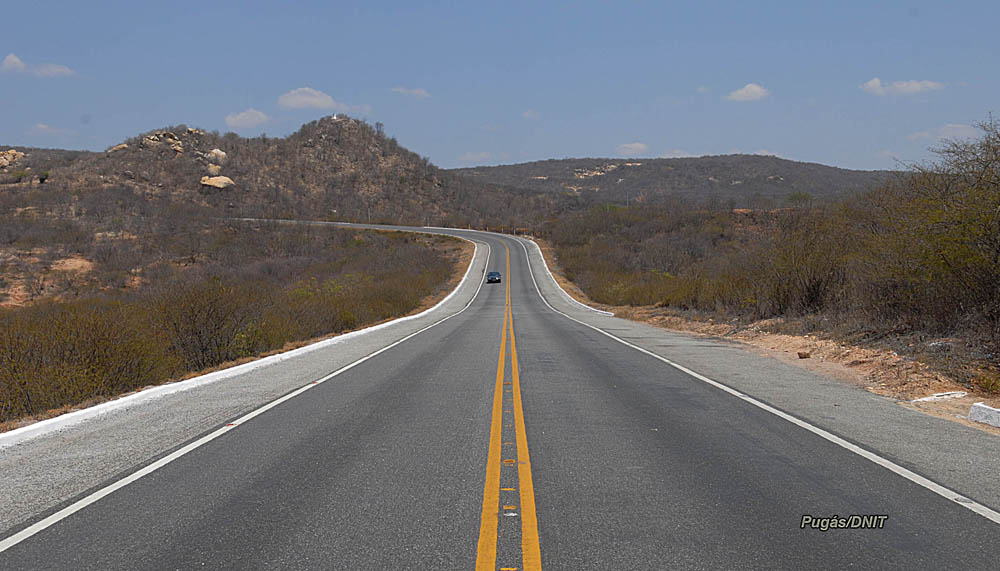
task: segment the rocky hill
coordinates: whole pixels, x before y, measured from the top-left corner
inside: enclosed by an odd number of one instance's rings
[[[471,180],[573,196],[587,202],[632,203],[657,200],[667,196],[699,200],[714,199],[742,207],[781,205],[799,200],[840,198],[888,180],[893,174],[886,171],[855,171],[817,164],[792,161],[770,156],[746,155],[723,155],[694,158],[662,159],[602,159],[598,158],[550,160],[510,165],[456,169],[452,171]]]
[[[345,116],[329,116],[307,124],[285,138],[244,138],[232,133],[222,135],[180,125],[148,132],[119,143],[102,153],[78,153],[23,149],[17,165],[30,168],[0,175],[0,193],[14,186],[44,183],[47,195],[62,196],[111,192],[119,196],[123,191],[141,200],[201,209],[228,216],[290,217],[421,224],[479,225],[509,223],[549,210],[554,198],[535,191],[504,188],[475,180],[468,180],[434,166],[427,159],[405,149],[376,126]]]

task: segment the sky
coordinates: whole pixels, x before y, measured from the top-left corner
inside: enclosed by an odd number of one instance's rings
[[[403,145],[445,168],[573,157],[661,157],[756,153],[856,169],[883,169],[930,160],[941,140],[975,137],[975,124],[1000,111],[1000,43],[995,39],[1000,2],[709,1],[695,2],[421,2],[417,1],[347,2],[6,2],[0,46],[0,145],[103,150],[141,132],[178,124],[250,136],[285,136],[313,119],[339,112],[381,124]]]

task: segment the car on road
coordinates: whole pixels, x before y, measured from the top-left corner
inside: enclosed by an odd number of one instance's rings
[[[496,271],[487,273],[486,278],[486,283],[501,283],[502,279],[501,273]]]

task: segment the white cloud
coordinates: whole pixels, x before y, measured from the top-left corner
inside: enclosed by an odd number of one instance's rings
[[[705,86],[699,86],[697,89],[697,93],[703,95],[708,93],[709,92],[709,88]]]
[[[927,80],[919,80],[897,81],[890,83],[884,83],[877,77],[874,78],[860,85],[859,88],[868,93],[879,96],[890,95],[911,95],[928,91],[940,90],[945,88],[945,84],[938,82]]]
[[[269,117],[261,111],[249,107],[247,110],[234,114],[230,114],[225,117],[225,121],[228,126],[232,128],[249,128],[258,126],[268,121]]]
[[[0,72],[11,72],[16,73],[29,72],[38,77],[46,78],[53,77],[75,76],[76,72],[67,66],[56,64],[44,64],[37,66],[30,66],[13,53],[10,53],[0,61]]]
[[[521,114],[524,119],[534,120],[540,118],[540,114],[536,111],[532,109],[528,109]]]
[[[59,77],[72,76],[76,75],[76,72],[68,67],[63,65],[53,64],[43,64],[32,69],[32,72],[39,77]]]
[[[749,83],[741,88],[730,92],[725,98],[731,101],[754,101],[763,99],[769,96],[770,94],[769,90],[758,84],[754,83]]]
[[[19,57],[12,53],[9,53],[0,63],[0,71],[5,72],[22,72],[26,69],[26,65]]]
[[[39,136],[58,137],[63,138],[75,135],[75,131],[71,129],[59,128],[42,123],[37,123],[28,130],[28,134],[34,136]]]
[[[886,159],[899,160],[898,154],[890,150],[883,150],[877,153],[878,158]]]
[[[660,155],[660,158],[684,158],[692,157],[697,156],[686,150],[680,149],[675,149],[666,152]]]
[[[412,96],[421,99],[430,97],[429,93],[426,89],[420,88],[413,88],[395,87],[390,90],[396,93]]]
[[[754,155],[779,157],[778,153],[773,152],[766,149],[759,149],[751,153]]]
[[[949,123],[941,127],[927,131],[921,131],[913,133],[907,137],[912,141],[932,139],[963,139],[976,138],[979,134],[978,129],[970,125],[964,124],[953,124]]]
[[[871,80],[860,85],[860,89],[869,93],[877,95],[885,95],[886,92],[879,78],[877,76]]]
[[[492,157],[492,153],[483,151],[484,152],[467,152],[460,156],[458,160],[465,162],[482,162],[488,160]]]
[[[277,103],[282,107],[296,109],[311,108],[336,110],[345,112],[349,110],[348,106],[337,102],[329,95],[321,91],[308,87],[302,87],[290,91],[280,96]]]
[[[616,149],[616,153],[620,156],[627,157],[633,157],[645,154],[649,146],[641,142],[632,142],[619,145]]]

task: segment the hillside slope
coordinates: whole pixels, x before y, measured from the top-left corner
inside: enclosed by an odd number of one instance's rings
[[[743,207],[766,207],[809,198],[825,200],[843,197],[886,181],[893,175],[887,171],[855,171],[817,164],[792,161],[771,156],[745,155],[723,155],[692,158],[662,159],[617,159],[595,158],[550,160],[510,165],[456,169],[452,171],[471,180],[574,196],[588,202],[612,202],[617,203],[653,201],[669,196],[696,200],[715,199]]]
[[[147,202],[200,208],[215,215],[285,217],[419,224],[477,225],[510,223],[547,210],[554,199],[531,190],[505,189],[479,181],[465,179],[433,166],[428,160],[404,148],[376,126],[345,116],[328,116],[302,126],[299,131],[283,138],[245,138],[232,133],[211,133],[181,125],[148,132],[132,138],[101,153],[71,153],[30,149],[18,164],[31,166],[31,173],[50,172],[42,188],[37,176],[27,178],[6,174],[0,182],[0,192],[22,188],[31,181],[53,199],[111,191],[115,195],[125,192]]]

